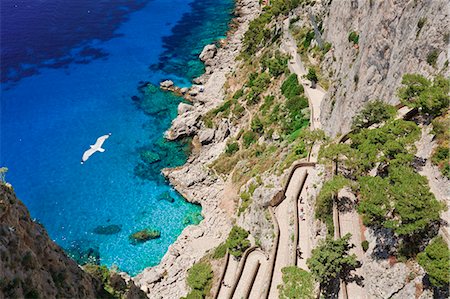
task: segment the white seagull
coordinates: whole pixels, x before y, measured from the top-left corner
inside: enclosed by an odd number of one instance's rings
[[[109,133],[109,134],[101,136],[97,139],[94,145],[90,145],[90,149],[86,150],[83,155],[81,160],[81,164],[82,164],[89,159],[89,157],[98,151],[99,152],[103,152],[106,150],[101,147],[106,139],[110,137],[111,135],[111,133]]]

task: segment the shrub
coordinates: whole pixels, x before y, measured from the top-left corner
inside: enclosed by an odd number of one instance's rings
[[[359,43],[359,36],[357,32],[353,31],[349,33],[348,40],[349,42],[353,42],[354,45],[355,43],[355,45]]]
[[[410,107],[419,109],[423,113],[435,116],[440,115],[446,111],[450,101],[449,91],[450,93],[450,79],[440,76],[436,76],[432,82],[421,75],[417,74],[404,74],[402,81],[403,86],[398,91],[398,95],[402,103]]]
[[[100,281],[104,284],[108,284],[107,283],[109,279],[110,275],[109,269],[104,265],[87,264],[83,266],[84,270],[95,278]]]
[[[212,256],[214,260],[215,259],[219,259],[224,257],[226,253],[227,247],[226,243],[223,243],[221,244],[215,248],[215,249]]]
[[[226,148],[225,153],[230,156],[237,152],[238,150],[239,152],[239,144],[237,142],[233,142],[233,143],[228,144]]]
[[[428,53],[427,58],[426,60],[428,64],[434,67],[436,66],[437,59],[439,54],[437,50],[435,49]]]
[[[252,119],[251,126],[251,130],[255,132],[261,134],[264,132],[264,128],[263,124],[259,118],[260,117],[256,116]]]
[[[328,238],[323,242],[320,243],[316,248],[312,250],[311,258],[307,259],[307,264],[315,280],[319,282],[327,295],[332,289],[336,279],[341,278],[346,279],[342,276],[348,276],[352,270],[356,269],[358,263],[354,254],[349,255],[349,251],[352,247],[349,243],[351,235],[347,233],[345,236],[339,239],[335,240]]]
[[[418,31],[420,31],[423,27],[425,25],[427,18],[425,17],[421,17],[423,18],[420,18],[417,24]]]
[[[378,124],[383,122],[394,117],[396,113],[396,108],[379,100],[375,100],[377,101],[370,102],[365,106],[361,112],[356,115],[353,121],[352,129],[358,129],[365,128],[369,127],[374,124]]]
[[[432,240],[429,245],[425,248],[424,252],[418,253],[418,263],[424,268],[428,275],[430,279],[431,284],[437,287],[444,287],[449,285],[450,281],[449,263],[450,259],[450,252],[447,243],[439,236]]]
[[[315,217],[320,220],[326,224],[328,230],[328,234],[331,235],[334,233],[333,214],[333,204],[334,198],[340,190],[347,186],[351,185],[351,181],[347,179],[342,176],[335,176],[330,181],[325,182],[317,198],[315,209]]]
[[[304,90],[303,86],[299,84],[297,75],[295,74],[291,74],[283,83],[281,87],[282,94],[288,99],[301,95],[304,91]]]
[[[309,68],[308,70],[308,74],[306,75],[306,79],[307,79],[313,83],[317,83],[318,82],[318,78],[316,72],[314,68]]]
[[[233,114],[236,118],[240,118],[244,113],[245,112],[245,108],[239,103],[236,103],[232,112],[233,112]]]
[[[313,290],[314,292],[314,285],[312,276],[309,272],[297,267],[292,266],[282,268],[282,275],[283,284],[278,286],[279,292],[279,298],[286,299],[313,299],[314,297]]]
[[[332,44],[330,42],[326,42],[324,45],[322,50],[323,54],[325,54],[332,48]]]
[[[365,241],[362,241],[361,246],[364,252],[366,252],[368,250],[369,246],[369,242],[367,240],[363,240]]]
[[[238,90],[234,93],[233,98],[234,99],[236,100],[240,98],[244,95],[244,93],[243,89],[240,89]]]
[[[243,140],[243,144],[245,148],[247,148],[252,144],[256,142],[259,135],[252,131],[246,131],[242,136]]]
[[[190,294],[188,294],[187,298],[203,298],[208,295],[212,285],[213,272],[209,263],[205,262],[200,262],[193,265],[191,269],[188,270],[187,283],[191,290]]]
[[[241,200],[241,204],[238,211],[238,216],[244,212],[249,207],[252,202],[252,198],[250,192],[242,192],[240,196]]]
[[[240,258],[246,249],[250,247],[250,242],[247,238],[249,234],[247,231],[242,228],[234,225],[231,231],[226,242],[228,250],[229,250],[230,254],[238,258]]]

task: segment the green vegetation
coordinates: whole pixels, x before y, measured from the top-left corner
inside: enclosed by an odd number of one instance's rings
[[[429,52],[427,56],[427,63],[432,66],[435,67],[436,67],[436,63],[439,55],[439,52],[435,49]]]
[[[206,297],[209,293],[212,285],[213,273],[210,263],[206,262],[200,262],[193,265],[191,269],[188,270],[187,284],[191,288],[191,292],[186,296],[186,299],[201,299]]]
[[[287,65],[289,57],[289,56],[282,54],[278,50],[272,55],[268,53],[262,57],[261,62],[262,71],[269,70],[269,74],[274,77],[278,77],[282,74],[288,72],[288,68]]]
[[[259,137],[258,134],[252,131],[247,131],[243,133],[242,138],[243,144],[245,148],[247,148],[252,144],[256,142]]]
[[[365,240],[361,242],[361,246],[364,252],[366,252],[368,250],[369,246],[369,242],[366,240]]]
[[[242,192],[240,196],[241,200],[241,204],[238,210],[238,216],[240,216],[240,214],[244,213],[247,208],[251,205],[252,201],[252,195],[249,193],[251,192]]]
[[[427,20],[427,18],[425,17],[421,17],[423,18],[420,18],[417,24],[417,30],[416,37],[418,37],[418,35],[419,35]]]
[[[264,12],[258,17],[250,22],[248,31],[244,34],[243,45],[243,50],[242,55],[244,58],[248,58],[255,54],[255,53],[269,42],[273,38],[274,34],[271,30],[266,27],[271,22],[272,18],[277,16],[281,14],[285,14],[292,10],[300,4],[301,0],[272,0],[270,6],[266,7]]]
[[[291,134],[308,125],[309,121],[309,116],[305,118],[306,114],[305,108],[308,108],[308,100],[303,95],[304,91],[303,86],[299,84],[297,74],[291,74],[283,83],[281,87],[282,94],[286,97],[286,101],[284,107],[286,111],[288,118],[284,117],[278,120],[282,123],[283,131],[287,134]]]
[[[134,233],[129,236],[130,242],[134,245],[141,243],[143,243],[149,240],[159,238],[161,235],[160,231],[153,229],[147,228],[140,231]]]
[[[315,212],[315,217],[325,223],[327,227],[329,235],[333,235],[334,231],[333,216],[333,207],[334,199],[337,195],[340,190],[347,186],[351,186],[352,182],[342,176],[334,176],[330,181],[325,182],[318,196],[316,201]]]
[[[353,31],[349,33],[348,40],[349,42],[353,42],[353,44],[357,45],[359,42],[359,36],[357,32]]]
[[[225,242],[216,247],[212,255],[212,258],[215,259],[219,259],[223,258],[226,254],[227,249],[227,245]]]
[[[231,156],[237,152],[239,151],[239,144],[236,142],[231,143],[227,144],[227,146],[225,152],[227,155]]]
[[[314,86],[318,81],[318,78],[316,72],[314,68],[310,68],[309,67],[308,72],[306,76],[306,80],[307,79],[313,83]]]
[[[359,180],[361,188],[361,196],[362,200],[357,210],[363,215],[363,220],[366,225],[370,225],[381,226],[392,229],[399,236],[407,235],[406,236],[422,234],[426,232],[432,224],[437,222],[440,219],[439,214],[444,208],[443,204],[437,200],[429,190],[428,182],[426,178],[416,173],[412,168],[404,166],[394,166],[389,168],[389,176],[384,178],[378,177],[364,177]]]
[[[438,116],[442,114],[447,110],[450,100],[449,91],[450,93],[450,80],[440,75],[435,77],[433,82],[418,74],[405,74],[402,80],[402,84],[405,85],[398,90],[398,95],[402,103],[410,107],[419,109],[419,112],[433,116]]]
[[[444,287],[449,285],[450,281],[450,251],[447,243],[439,236],[432,240],[429,245],[425,248],[424,252],[418,254],[418,263],[424,268],[428,275],[430,280],[431,284],[436,287]]]
[[[369,171],[373,169],[377,163],[381,163],[384,169],[391,165],[409,165],[413,161],[415,149],[414,143],[420,135],[420,130],[416,124],[410,121],[398,120],[394,120],[386,123],[383,127],[371,130],[369,129],[362,129],[349,135],[352,144],[332,144],[320,150],[319,159],[326,164],[332,161],[337,162],[348,171],[347,177],[356,179],[358,176],[367,175]]]
[[[289,75],[285,81],[283,83],[281,87],[281,91],[284,96],[288,99],[294,98],[294,97],[302,95],[304,93],[304,89],[302,85],[300,84],[299,84],[297,75],[294,73],[290,75]]]
[[[290,266],[288,267],[282,268],[283,280],[283,284],[278,286],[279,292],[279,298],[284,299],[313,299],[314,297],[313,290],[314,292],[314,287],[312,275],[308,272],[302,269],[295,266]]]
[[[146,299],[145,293],[137,289],[137,287],[132,284],[128,284],[120,275],[113,270],[110,270],[104,265],[87,264],[83,266],[83,269],[98,281],[100,282],[103,289],[99,290],[98,298],[112,298],[121,299],[129,298],[132,296],[137,299]],[[55,284],[60,285],[65,278],[62,271],[61,273],[52,274],[52,278],[55,282]]]
[[[242,228],[237,226],[233,226],[232,230],[231,230],[227,240],[226,243],[229,253],[238,258],[240,258],[246,249],[250,247],[250,242],[247,238],[249,234],[247,231]]]
[[[352,129],[356,129],[367,128],[375,124],[379,124],[388,120],[394,117],[396,113],[396,109],[391,105],[384,103],[379,100],[367,103],[363,110],[355,116],[354,121],[353,119]]]
[[[431,160],[433,164],[438,166],[440,170],[443,175],[450,179],[449,146],[450,148],[450,120],[449,118],[450,114],[447,114],[434,119],[432,122],[433,128],[433,134],[435,134],[435,139],[437,146],[432,154]]]
[[[337,240],[333,240],[328,238],[318,246],[312,250],[312,256],[307,260],[307,264],[315,280],[319,282],[322,290],[324,290],[325,294],[329,293],[335,280],[339,278],[346,279],[352,270],[356,269],[358,265],[355,254],[349,255],[349,250],[354,246],[349,244],[349,242],[351,235],[347,233],[344,237]]]

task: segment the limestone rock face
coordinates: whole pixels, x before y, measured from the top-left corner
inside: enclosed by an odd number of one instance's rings
[[[209,44],[211,45],[206,45],[199,56],[200,60],[206,63],[204,64],[206,65],[210,65],[210,60],[215,56],[217,52],[217,47],[213,44]]]
[[[1,280],[0,291],[0,298],[96,298],[101,295],[102,289],[100,283],[82,270],[72,259],[68,258],[61,248],[51,240],[43,226],[32,220],[26,207],[16,197],[12,189],[5,186],[0,185],[0,276]]]
[[[404,73],[419,73],[426,76],[436,74],[442,70],[446,76],[450,75],[449,68],[445,68],[445,62],[448,58],[448,34],[450,26],[449,5],[448,0],[432,0],[410,1],[399,0],[389,1],[368,1],[341,0],[332,1],[328,10],[329,15],[324,19],[324,39],[332,44],[332,50],[327,53],[322,68],[323,74],[331,78],[332,84],[321,108],[321,121],[326,131],[333,136],[347,132],[351,125],[353,116],[370,100],[380,99],[391,104],[395,104],[399,102],[395,94]],[[427,63],[427,57],[433,50],[439,54],[435,68]],[[353,31],[359,33],[359,42],[357,46],[348,41],[348,34]],[[423,28],[418,28],[419,20],[425,21]]]
[[[170,80],[166,80],[160,83],[160,87],[164,89],[168,89],[174,86],[174,82]]]

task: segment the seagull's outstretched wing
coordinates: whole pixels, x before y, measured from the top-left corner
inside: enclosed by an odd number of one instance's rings
[[[81,164],[82,164],[87,160],[88,160],[91,155],[98,151],[100,152],[104,152],[105,150],[102,148],[101,147],[106,139],[112,134],[110,132],[109,134],[101,136],[96,140],[95,144],[90,146],[90,149],[86,150],[83,155],[81,160]]]

